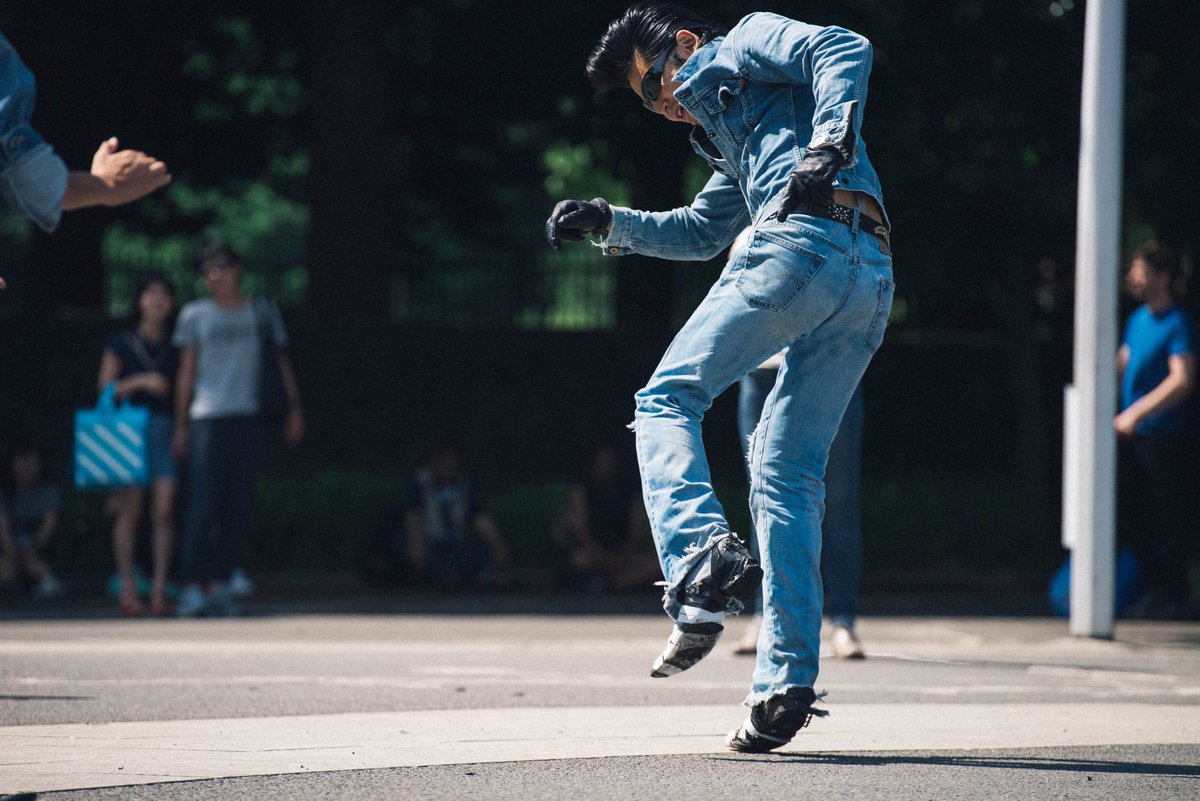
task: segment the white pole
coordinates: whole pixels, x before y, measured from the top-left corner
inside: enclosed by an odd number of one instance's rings
[[[1111,638],[1113,633],[1115,566],[1115,435],[1112,423],[1116,404],[1115,364],[1121,211],[1121,186],[1125,0],[1089,0],[1086,6],[1078,204],[1074,366],[1078,421],[1066,420],[1067,429],[1076,424],[1076,457],[1063,471],[1076,471],[1071,479],[1064,479],[1064,491],[1069,487],[1077,505],[1072,517],[1078,528],[1074,535],[1071,577],[1070,632],[1078,637]]]

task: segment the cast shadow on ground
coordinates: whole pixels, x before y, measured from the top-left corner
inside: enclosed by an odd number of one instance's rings
[[[726,755],[709,757],[716,761],[757,762],[775,764],[819,764],[852,767],[881,767],[895,765],[1049,771],[1183,777],[1200,778],[1200,766],[1196,765],[1152,763],[1041,757],[1007,757],[898,754],[869,756],[864,755],[808,753],[804,754],[785,753],[738,756]]]

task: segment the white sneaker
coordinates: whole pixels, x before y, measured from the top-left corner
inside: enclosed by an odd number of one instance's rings
[[[192,584],[185,586],[180,595],[176,609],[176,616],[183,618],[192,618],[200,616],[207,604],[207,600],[203,591],[198,585]]]
[[[237,567],[231,572],[227,586],[229,594],[235,598],[247,598],[253,595],[255,591],[255,584],[250,580],[245,572],[241,567]]]
[[[840,625],[832,627],[830,634],[830,645],[833,656],[840,659],[862,659],[866,657],[861,643],[858,639],[853,629]]]
[[[46,575],[33,589],[31,594],[34,599],[47,599],[61,596],[65,593],[65,588],[61,581],[50,575]]]

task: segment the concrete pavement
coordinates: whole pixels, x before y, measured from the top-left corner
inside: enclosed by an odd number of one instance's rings
[[[668,630],[665,616],[648,615],[425,615],[411,614],[276,615],[225,621],[0,621],[0,792],[81,790],[62,798],[145,797],[137,792],[171,792],[181,797],[224,797],[234,776],[245,794],[259,795],[276,786],[286,798],[318,788],[358,797],[387,797],[419,772],[430,777],[429,795],[453,797],[469,767],[516,779],[523,764],[553,765],[525,797],[555,797],[571,785],[574,797],[635,797],[638,784],[618,767],[657,765],[686,786],[697,759],[735,783],[747,759],[723,752],[720,739],[740,721],[752,660],[720,650],[688,673],[663,681],[648,678],[649,666]],[[1151,771],[1158,798],[1196,797],[1200,751],[1200,623],[1119,623],[1114,642],[1071,639],[1065,621],[1033,618],[942,618],[870,617],[859,625],[870,658],[860,662],[824,661],[818,688],[828,690],[829,718],[815,721],[778,757],[752,757],[764,765],[793,765],[819,757],[823,770],[873,758],[946,777],[976,763],[1029,778],[1029,766],[1051,758],[1061,781],[1078,778],[1101,763],[1122,776]],[[802,796],[791,771],[779,769],[755,779]],[[602,763],[615,767],[610,783],[569,785]],[[982,783],[957,797],[1003,797],[1004,784]],[[1121,750],[1131,762],[1089,758],[1090,749]],[[823,798],[852,789],[825,786]],[[937,754],[959,754],[942,766]]]

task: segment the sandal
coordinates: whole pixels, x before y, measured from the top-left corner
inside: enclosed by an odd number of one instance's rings
[[[142,603],[136,595],[131,596],[123,595],[119,600],[119,607],[121,615],[125,617],[140,617],[144,615],[145,609]]]
[[[169,616],[172,612],[172,608],[162,595],[153,595],[150,601],[149,613],[153,617],[160,618]]]

